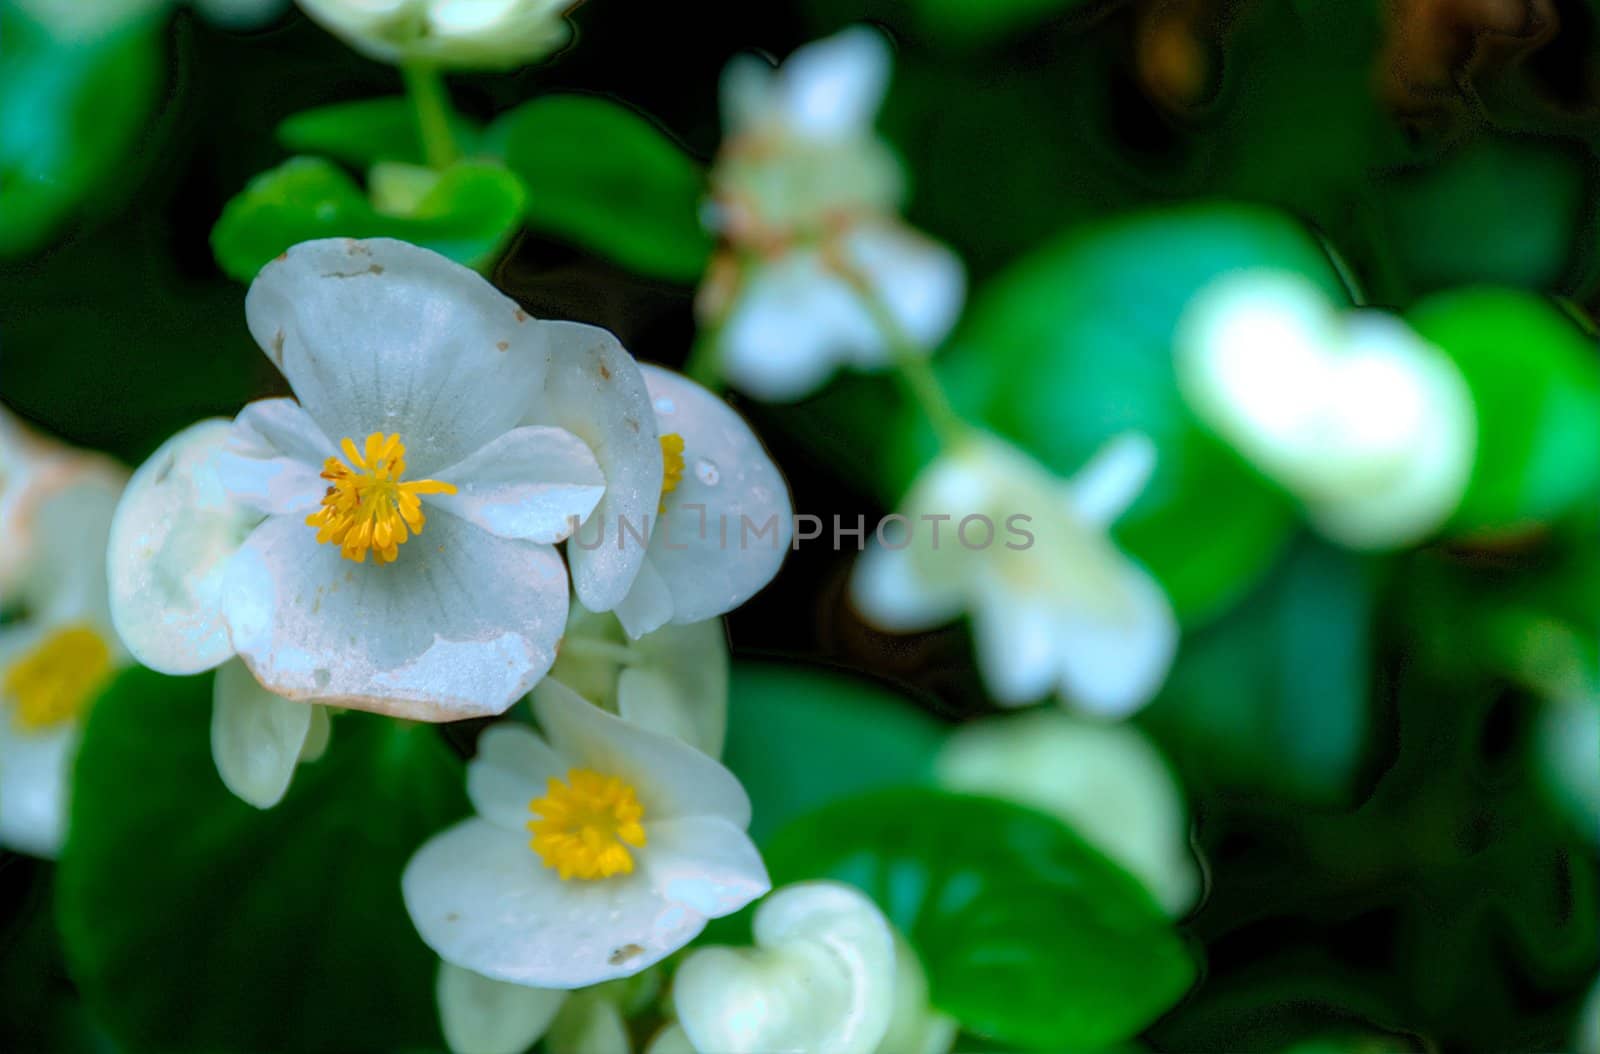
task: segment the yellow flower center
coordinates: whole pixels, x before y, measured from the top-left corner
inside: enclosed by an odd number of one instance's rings
[[[321,477],[331,482],[318,511],[305,518],[307,524],[317,528],[317,542],[339,545],[343,557],[361,564],[371,550],[382,564],[395,561],[399,546],[422,531],[425,523],[419,494],[456,493],[455,485],[431,479],[403,482],[405,448],[397,434],[374,433],[367,437],[363,453],[348,436],[340,442],[348,464],[333,456],[326,459]]]
[[[662,450],[664,470],[660,505],[657,512],[665,512],[665,499],[678,488],[686,469],[684,456],[685,444],[681,435],[676,433],[668,433],[660,436],[660,445]]]
[[[55,630],[6,671],[3,684],[4,696],[14,702],[11,717],[14,727],[21,731],[40,731],[76,719],[112,672],[112,653],[107,641],[97,632],[85,624],[72,624]]]
[[[584,769],[570,769],[566,781],[551,777],[546,796],[530,801],[529,809],[537,818],[526,825],[533,836],[529,847],[539,855],[545,867],[555,869],[562,880],[574,878],[590,880],[631,873],[635,864],[627,846],[645,847],[647,837],[642,823],[643,809],[633,788],[619,778]]]

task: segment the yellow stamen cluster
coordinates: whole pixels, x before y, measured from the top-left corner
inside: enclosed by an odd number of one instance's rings
[[[603,775],[592,770],[575,768],[568,772],[566,781],[551,777],[546,796],[530,801],[529,809],[537,818],[526,825],[533,836],[529,847],[539,855],[545,867],[556,870],[561,880],[576,878],[588,880],[632,873],[635,864],[627,846],[638,848],[646,845],[646,834],[642,823],[643,809],[632,787],[617,777]]]
[[[660,436],[660,444],[663,457],[664,471],[660,505],[657,512],[665,512],[665,499],[678,488],[686,469],[684,456],[685,444],[681,435],[676,433],[668,433]]]
[[[343,557],[361,564],[371,550],[382,564],[396,560],[399,546],[422,531],[425,523],[419,494],[456,493],[455,485],[431,479],[403,482],[405,448],[397,434],[374,433],[367,437],[363,453],[348,436],[340,443],[348,464],[333,456],[326,459],[321,477],[331,482],[318,511],[305,518],[307,524],[317,528],[317,542],[339,545]]]
[[[12,723],[19,731],[41,731],[76,719],[112,672],[112,652],[106,640],[92,628],[83,624],[72,624],[55,630],[5,672],[3,684],[4,696],[13,702]]]

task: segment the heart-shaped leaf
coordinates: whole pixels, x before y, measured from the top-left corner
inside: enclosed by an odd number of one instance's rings
[[[366,168],[380,162],[425,163],[426,159],[415,112],[410,102],[404,97],[388,97],[335,104],[297,113],[284,121],[277,127],[277,139],[291,153],[322,156],[359,168]],[[464,118],[453,114],[452,126],[457,146],[470,155],[480,130]]]

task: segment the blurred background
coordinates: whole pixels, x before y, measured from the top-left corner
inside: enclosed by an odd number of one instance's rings
[[[1281,1050],[1339,1035],[1351,1050],[1569,1050],[1580,1005],[1600,972],[1600,818],[1551,768],[1565,740],[1553,704],[1594,707],[1600,666],[1600,413],[1592,323],[1600,294],[1600,6],[1581,0],[808,0],[698,5],[592,0],[574,11],[575,41],[547,62],[519,72],[451,77],[457,108],[483,122],[545,92],[595,93],[643,116],[700,168],[719,146],[718,77],[729,57],[752,48],[780,58],[807,41],[863,19],[886,29],[896,48],[894,81],[879,126],[909,173],[908,220],[953,247],[968,267],[972,306],[936,363],[957,404],[1065,474],[1115,425],[1149,427],[1184,468],[1140,508],[1121,538],[1168,586],[1186,633],[1166,689],[1136,720],[1171,758],[1187,795],[1207,892],[1182,929],[1202,962],[1202,982],[1138,1040],[1156,1050]],[[254,177],[301,153],[321,153],[359,178],[364,162],[284,133],[285,120],[320,106],[399,94],[399,72],[361,57],[291,7],[244,31],[178,6],[105,40],[71,46],[43,38],[19,8],[0,0],[0,400],[39,429],[135,466],[178,427],[287,389],[245,331],[241,283],[219,261],[212,228]],[[1318,538],[1209,439],[1187,440],[1165,358],[1175,317],[1206,277],[1229,265],[1322,251],[1367,304],[1403,313],[1447,292],[1485,285],[1528,293],[1573,331],[1558,353],[1494,315],[1470,326],[1484,389],[1515,386],[1493,511],[1414,551],[1360,556]],[[906,695],[943,724],[990,712],[962,626],[912,637],[880,635],[851,610],[844,591],[852,556],[820,545],[794,552],[773,585],[728,619],[734,656],[848,669]],[[771,406],[733,396],[791,482],[797,512],[873,520],[895,506],[927,443],[891,379],[851,375],[797,405]],[[681,367],[695,339],[695,274],[653,275],[536,223],[514,235],[491,277],[535,314],[607,326],[641,359]],[[83,1021],[50,918],[50,863],[0,855],[0,1049],[119,1049],[98,1027]],[[737,676],[733,738],[759,748],[761,729],[740,720]],[[1579,782],[1600,772],[1600,750],[1576,758]]]

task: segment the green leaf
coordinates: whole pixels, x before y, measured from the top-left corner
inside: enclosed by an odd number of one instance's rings
[[[1088,0],[913,0],[912,5],[923,24],[933,31],[960,41],[989,37],[1025,27],[1030,23],[1060,12],[1086,6]]]
[[[874,789],[931,782],[933,759],[943,740],[941,725],[901,697],[865,678],[800,666],[741,662],[733,666],[730,689],[730,709],[724,763],[740,778],[753,802],[752,836],[759,840],[793,819],[832,801]]]
[[[221,268],[238,281],[251,282],[262,266],[298,242],[327,237],[393,237],[432,249],[462,263],[477,266],[491,260],[520,223],[523,191],[516,177],[492,162],[462,162],[444,171],[412,211],[402,214],[379,211],[348,174],[332,163],[319,158],[296,158],[257,177],[227,205],[212,233],[212,246]]]
[[[96,41],[59,42],[7,4],[0,7],[0,164],[0,256],[19,255],[43,245],[75,212],[103,209],[108,199],[121,199],[128,189],[128,158],[155,103],[164,72],[159,27],[146,20]]]
[[[713,240],[698,219],[704,188],[703,167],[646,118],[603,98],[578,95],[550,95],[530,102],[499,119],[487,134],[487,147],[520,176],[527,186],[526,219],[532,228],[557,235],[641,273],[684,282],[696,281],[705,270]]]
[[[76,766],[70,833],[59,871],[58,916],[71,971],[90,1006],[118,1040],[134,1051],[347,1051],[439,1046],[432,994],[436,960],[416,936],[400,898],[399,876],[408,857],[428,836],[466,812],[463,769],[432,728],[357,714],[337,718],[328,755],[300,769],[284,802],[261,812],[230,796],[214,771],[209,744],[210,677],[173,679],[136,669],[123,675],[92,710]]]
[[[406,97],[388,97],[335,104],[298,113],[282,122],[277,129],[277,138],[284,148],[295,154],[319,155],[362,169],[383,161],[424,164],[426,159],[413,108]],[[464,117],[453,115],[453,129],[458,147],[470,155],[481,130]]]
[[[1594,340],[1551,302],[1530,293],[1504,289],[1475,288],[1434,295],[1407,312],[1408,320],[1422,336],[1447,352],[1457,362],[1470,388],[1478,416],[1477,452],[1471,482],[1446,531],[1459,535],[1513,532],[1549,523],[1576,509],[1593,505],[1600,493],[1600,364],[1595,355]]]
[[[1178,391],[1171,343],[1176,324],[1190,298],[1217,276],[1238,268],[1271,268],[1303,274],[1341,302],[1348,299],[1344,284],[1319,242],[1283,213],[1249,206],[1204,204],[1135,214],[1076,230],[1015,265],[982,290],[940,366],[958,405],[1065,477],[1077,472],[1107,440],[1130,429],[1150,435],[1159,450],[1156,475],[1115,531],[1126,548],[1158,577],[1185,623],[1200,623],[1224,609],[1269,567],[1294,528],[1295,514],[1287,500],[1196,421]],[[924,428],[912,427],[901,447],[899,486],[932,449]]]
[[[1163,692],[1143,716],[1196,782],[1320,803],[1348,801],[1366,753],[1372,717],[1369,697],[1373,671],[1372,626],[1377,575],[1363,558],[1307,538],[1291,551],[1276,574],[1234,611],[1186,639]]]
[[[822,876],[849,882],[868,892],[915,947],[928,972],[932,1005],[954,1016],[966,1030],[1006,1043],[1042,1050],[1091,1049],[1132,1037],[1178,1000],[1195,979],[1195,966],[1169,921],[1137,882],[1054,818],[1006,802],[927,789],[901,789],[836,803],[791,825],[768,845],[765,857],[775,885]]]

